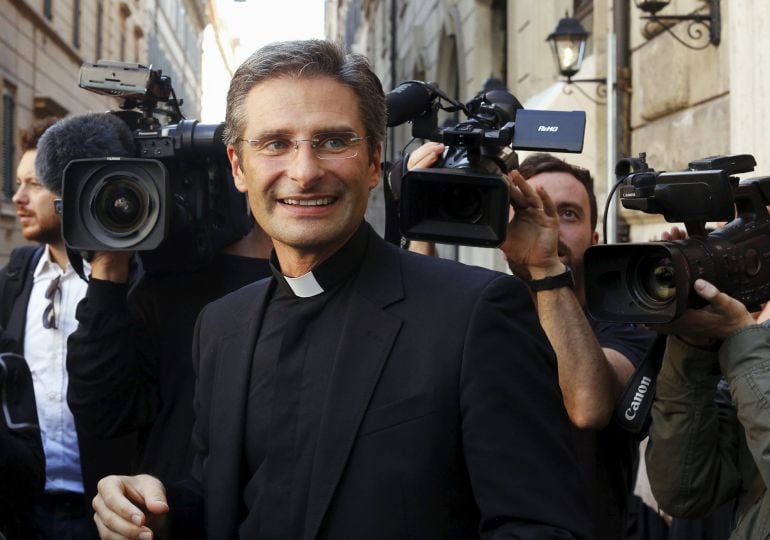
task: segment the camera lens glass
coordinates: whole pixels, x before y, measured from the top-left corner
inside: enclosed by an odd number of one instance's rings
[[[94,194],[92,207],[95,219],[109,232],[118,235],[132,233],[144,224],[149,212],[149,197],[144,188],[134,179],[126,177],[118,177],[105,182],[98,191]]]
[[[661,257],[657,256],[649,256],[642,259],[637,266],[634,278],[637,291],[642,298],[654,304],[664,304],[668,303],[674,299],[676,292],[674,269],[670,258],[666,256]]]
[[[483,215],[484,205],[484,197],[482,191],[477,187],[465,185],[450,185],[442,189],[439,196],[438,206],[446,219],[466,223],[477,223]]]

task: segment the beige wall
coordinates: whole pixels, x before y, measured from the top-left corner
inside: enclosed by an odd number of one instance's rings
[[[642,13],[629,1],[631,66],[631,156],[646,151],[649,164],[657,170],[681,170],[693,159],[724,153],[754,153],[758,163],[756,175],[770,172],[770,145],[766,144],[770,114],[770,71],[762,68],[770,61],[770,35],[765,30],[770,22],[766,0],[721,0],[721,44],[692,51],[664,32],[654,35],[643,35]],[[424,73],[427,80],[446,80],[450,74],[461,78],[461,98],[471,97],[494,68],[501,42],[493,36],[495,26],[489,15],[490,0],[435,0],[423,2],[399,1],[398,79],[410,78],[414,72]],[[606,150],[606,106],[594,104],[577,91],[567,94],[562,91],[546,39],[565,12],[573,9],[571,0],[554,0],[547,2],[508,2],[507,29],[507,81],[512,93],[529,107],[560,110],[585,110],[588,117],[583,154],[559,156],[590,169],[595,175],[601,214],[608,181]],[[604,77],[607,72],[606,35],[613,30],[612,0],[594,0],[593,11],[581,22],[592,34],[584,67],[576,78]],[[631,226],[631,240],[646,241],[668,227],[661,218],[637,212],[622,211]],[[460,248],[461,260],[499,268],[499,261],[486,250]],[[699,0],[674,0],[662,14],[684,14],[707,10],[707,4]],[[383,81],[390,81],[381,42],[364,41],[362,47],[374,58]],[[460,48],[454,66],[447,64],[452,41]],[[687,41],[687,23],[680,23],[671,30]],[[408,127],[397,130],[400,142],[408,139]],[[584,84],[579,87],[593,96],[594,85]],[[391,3],[372,1],[365,4],[383,5]]]
[[[729,127],[730,143],[729,148],[732,153],[753,153],[758,163],[756,174],[770,175],[770,72],[770,35],[767,31],[770,20],[770,7],[765,0],[731,0],[728,30],[731,40],[725,44],[729,50],[731,60],[727,76],[731,82],[731,93],[729,107]],[[719,128],[726,129],[726,125]]]

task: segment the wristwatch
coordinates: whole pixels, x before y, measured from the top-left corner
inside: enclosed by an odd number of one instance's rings
[[[555,289],[558,288],[567,287],[574,288],[574,280],[571,268],[565,265],[565,270],[563,273],[539,279],[535,279],[526,281],[530,291],[535,292]]]

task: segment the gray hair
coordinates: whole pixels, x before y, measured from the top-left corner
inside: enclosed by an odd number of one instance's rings
[[[224,134],[224,143],[236,146],[236,139],[241,138],[247,122],[245,104],[247,96],[254,86],[264,81],[286,76],[303,77],[323,76],[330,77],[353,90],[358,98],[360,115],[369,140],[369,150],[370,158],[376,145],[384,140],[386,125],[386,112],[385,99],[381,83],[372,70],[365,56],[357,54],[346,54],[341,45],[323,40],[313,39],[272,43],[259,49],[243,62],[234,75],[228,92]]]

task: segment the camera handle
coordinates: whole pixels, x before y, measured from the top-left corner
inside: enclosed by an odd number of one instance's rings
[[[667,336],[663,334],[658,334],[646,354],[642,362],[637,368],[624,389],[616,404],[613,421],[625,431],[638,435],[642,438],[646,436],[651,420],[650,411],[654,397],[657,377],[661,367],[663,355],[666,345]]]

